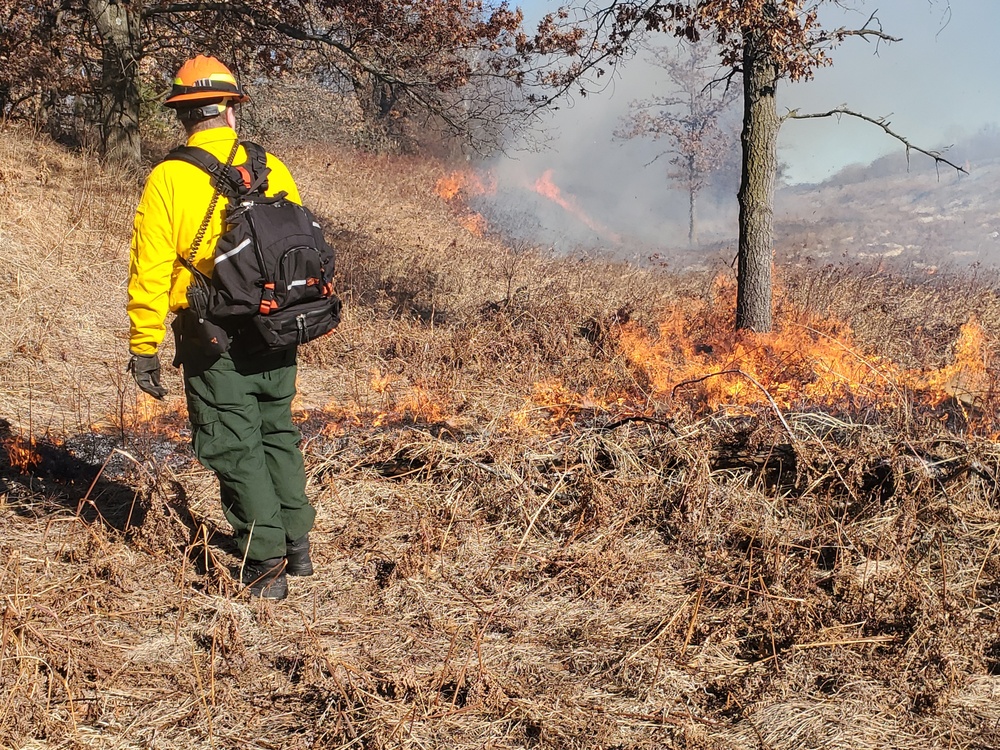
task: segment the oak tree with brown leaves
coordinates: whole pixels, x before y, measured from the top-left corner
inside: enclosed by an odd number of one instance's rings
[[[864,118],[904,143],[908,150],[915,150],[960,171],[965,171],[936,152],[916,147],[889,127],[888,122],[841,107],[827,112],[803,115],[795,112],[780,116],[775,102],[779,82],[811,80],[817,68],[831,64],[830,50],[849,37],[861,37],[878,43],[900,41],[884,32],[874,14],[859,28],[824,29],[819,20],[819,9],[838,0],[689,0],[665,2],[634,0],[599,6],[588,3],[554,13],[544,21],[561,35],[564,49],[574,56],[573,63],[549,76],[552,84],[566,89],[581,84],[589,73],[603,74],[602,67],[632,53],[637,42],[650,33],[663,32],[697,42],[705,38],[719,46],[721,62],[734,75],[742,76],[744,114],[741,134],[742,174],[738,195],[739,209],[738,285],[735,327],[763,332],[772,328],[773,203],[777,166],[777,136],[784,119],[845,115]]]
[[[501,140],[517,115],[530,113],[537,104],[514,94],[523,77],[524,56],[518,51],[525,44],[521,13],[502,2],[494,4],[473,0],[47,0],[32,3],[0,0],[0,19],[6,31],[0,42],[0,105],[7,117],[38,111],[40,102],[81,96],[87,100],[106,156],[130,163],[138,162],[140,115],[144,88],[161,94],[180,62],[197,53],[215,54],[246,78],[288,73],[320,77],[326,85],[353,92],[364,115],[375,125],[391,128],[407,121],[411,129],[433,127],[483,143]]]

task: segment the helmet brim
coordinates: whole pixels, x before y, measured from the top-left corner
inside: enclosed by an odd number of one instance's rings
[[[240,104],[249,101],[250,97],[245,94],[222,93],[217,91],[205,91],[175,95],[169,97],[163,102],[163,106],[176,109],[181,107],[186,104],[193,104],[199,102],[209,103],[212,101],[231,100],[231,103]]]

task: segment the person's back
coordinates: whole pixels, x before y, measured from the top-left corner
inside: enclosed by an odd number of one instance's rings
[[[216,244],[225,231],[226,200],[219,198],[220,184],[197,166],[179,159],[168,159],[156,166],[149,175],[136,214],[130,255],[129,300],[131,370],[140,389],[159,399],[167,394],[160,382],[158,350],[164,336],[167,313],[175,312],[176,363],[182,367],[194,450],[200,462],[217,474],[224,513],[234,529],[234,538],[244,556],[242,578],[253,595],[280,600],[287,595],[287,575],[312,575],[308,536],[316,514],[305,494],[305,476],[298,431],[291,418],[291,402],[295,392],[296,356],[295,347],[276,351],[254,350],[253,355],[239,346],[241,333],[236,331],[233,349],[221,353],[204,346],[190,331],[200,323],[190,308],[188,294],[194,280],[184,261],[206,276],[213,274]],[[201,149],[225,165],[242,165],[248,161],[247,149],[238,142],[233,105],[247,100],[231,72],[216,59],[198,56],[181,67],[165,105],[174,108],[188,135],[187,146]],[[300,204],[299,192],[286,166],[271,153],[266,154],[267,196],[285,193],[287,199]]]

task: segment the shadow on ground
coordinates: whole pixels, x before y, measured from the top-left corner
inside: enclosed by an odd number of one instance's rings
[[[141,501],[141,485],[138,466],[129,472],[119,460],[115,467],[110,466],[117,455],[113,438],[101,438],[106,450],[106,459],[94,462],[90,455],[82,457],[71,439],[63,444],[53,440],[28,438],[14,431],[8,421],[0,419],[0,492],[7,494],[7,503],[16,513],[27,516],[37,516],[67,510],[78,515],[90,523],[99,521],[120,532],[126,532],[142,526],[148,509],[147,504]],[[122,459],[131,463],[122,453]]]

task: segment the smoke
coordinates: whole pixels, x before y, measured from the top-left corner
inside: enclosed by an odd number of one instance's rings
[[[479,197],[471,207],[483,214],[489,226],[514,240],[549,247],[562,252],[598,253],[620,259],[642,259],[653,254],[688,254],[688,192],[668,176],[670,166],[664,143],[641,137],[625,139],[614,136],[633,101],[665,90],[667,73],[641,58],[632,62],[625,73],[611,81],[604,93],[578,98],[549,113],[535,133],[483,167],[496,180],[496,193]],[[735,197],[739,168],[738,154],[734,152],[731,163],[699,195],[698,224],[702,245],[726,243],[735,235],[736,210]],[[541,146],[528,147],[539,135],[547,140]]]
[[[510,144],[507,154],[484,166],[497,178],[496,194],[479,198],[474,208],[483,214],[490,228],[515,239],[570,252],[604,252],[620,258],[641,258],[656,253],[684,266],[698,263],[736,242],[739,157],[735,153],[699,197],[697,224],[700,246],[692,252],[687,246],[687,192],[667,176],[669,159],[662,155],[663,143],[644,138],[618,139],[614,134],[629,110],[629,102],[670,90],[666,73],[641,57],[620,67],[601,92],[562,103],[523,144]],[[980,129],[1000,119],[1000,98],[993,96],[992,69],[986,58],[1000,50],[992,37],[1000,16],[1000,4],[992,0],[967,0],[952,10],[942,1],[883,0],[878,7],[878,18],[887,33],[904,37],[902,43],[873,45],[851,38],[833,52],[834,67],[820,69],[812,82],[782,85],[779,91],[779,111],[795,108],[805,112],[824,111],[843,104],[873,116],[891,116],[892,127],[918,144],[931,149],[955,143],[946,156],[960,164],[989,150]],[[915,153],[907,163],[904,146],[871,124],[832,119],[785,123],[778,143],[783,181],[791,186],[822,182],[855,163],[840,180],[873,180],[886,172],[920,174],[935,167]],[[859,2],[841,6],[824,5],[822,22],[828,27],[858,28],[866,22],[875,6]],[[534,186],[544,174],[579,214],[536,192]],[[798,222],[820,221],[827,206],[819,199]],[[779,190],[776,208],[780,218],[800,203],[785,198]],[[962,151],[966,139],[979,132],[979,142],[968,152]],[[524,144],[544,139],[543,147],[527,148]],[[667,36],[659,36],[653,43],[673,44]],[[892,190],[911,190],[902,180]],[[528,14],[541,2],[526,2]]]

